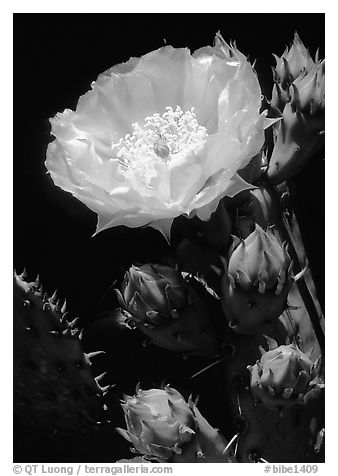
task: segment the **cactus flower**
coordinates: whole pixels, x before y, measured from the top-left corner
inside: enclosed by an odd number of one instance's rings
[[[296,33],[291,50],[285,52],[281,58],[276,57],[277,63],[274,76],[274,85],[271,104],[282,112],[283,117],[281,121],[275,125],[275,142],[267,173],[272,183],[277,184],[289,179],[299,171],[305,165],[308,160],[323,144],[325,96],[324,84],[325,78],[324,61],[318,59],[318,51],[314,62]]]
[[[173,219],[181,215],[196,216],[206,222],[216,209],[220,199],[225,196],[231,196],[250,186],[236,174],[262,149],[264,141],[264,127],[270,125],[265,112],[260,113],[261,91],[255,72],[246,58],[234,45],[228,46],[221,36],[217,34],[214,46],[201,48],[192,55],[187,48],[176,49],[168,45],[138,58],[132,58],[126,63],[115,66],[100,75],[92,85],[92,90],[80,97],[75,111],[68,109],[51,119],[53,140],[48,146],[46,166],[55,184],[73,195],[98,215],[97,232],[119,225],[131,227],[151,226],[159,230],[168,238]]]
[[[254,399],[261,402],[267,407],[273,409],[281,409],[296,404],[303,404],[308,402],[312,398],[316,397],[323,386],[319,377],[318,372],[320,364],[320,358],[314,364],[310,358],[299,349],[295,342],[288,345],[282,345],[278,347],[277,343],[272,338],[267,338],[270,350],[266,351],[261,347],[262,357],[252,366],[248,366],[251,376],[251,389]]]
[[[117,428],[118,432],[129,442],[133,445],[132,452],[138,452],[146,458],[160,462],[231,462],[231,456],[228,451],[224,452],[226,446],[224,438],[202,417],[191,398],[186,402],[182,395],[176,390],[167,385],[162,389],[141,390],[137,388],[135,396],[125,396],[122,405],[124,413],[127,429]]]
[[[206,303],[200,295],[204,288],[193,280],[183,277],[180,272],[168,266],[153,264],[146,264],[138,267],[132,266],[126,273],[120,289],[116,290],[122,313],[122,323],[138,328],[156,345],[165,349],[184,353],[188,352],[200,355],[213,355],[218,352],[220,344],[220,336]]]
[[[245,240],[239,240],[236,236],[229,253],[228,262],[223,259],[225,273],[222,282],[222,306],[225,314],[233,331],[240,334],[251,334],[257,332],[265,323],[270,322],[281,314],[286,306],[287,296],[291,286],[291,260],[285,244],[281,244],[269,228],[265,232],[257,223],[255,229]]]

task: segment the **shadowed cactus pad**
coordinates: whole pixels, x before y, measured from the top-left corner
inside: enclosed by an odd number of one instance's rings
[[[95,353],[84,355],[79,338],[79,330],[75,328],[75,321],[68,323],[65,307],[56,297],[56,293],[51,297],[43,293],[39,281],[28,283],[23,279],[23,275],[14,274],[14,416],[17,421],[27,427],[53,432],[58,431],[77,431],[93,425],[103,417],[102,394],[103,390],[93,377],[90,368],[90,359]]]

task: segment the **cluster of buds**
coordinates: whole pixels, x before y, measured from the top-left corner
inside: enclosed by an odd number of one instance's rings
[[[295,342],[288,345],[282,345],[278,347],[277,343],[271,338],[267,338],[269,350],[265,351],[261,346],[260,349],[262,356],[253,366],[248,366],[251,376],[251,391],[254,399],[260,402],[265,406],[271,409],[279,410],[297,404],[306,404],[312,399],[318,396],[323,385],[319,376],[320,358],[313,363],[310,358],[299,349]]]
[[[191,398],[186,402],[182,395],[176,390],[167,385],[162,389],[141,390],[137,387],[135,396],[125,396],[122,403],[127,429],[117,428],[118,432],[129,442],[133,445],[132,451],[139,453],[148,459],[160,462],[221,462],[232,462],[233,460],[224,439],[203,417],[197,409],[196,404]]]
[[[220,349],[220,336],[210,312],[207,304],[200,294],[202,286],[188,277],[184,277],[179,271],[171,267],[157,264],[146,264],[141,266],[132,266],[126,273],[120,290],[116,290],[123,317],[123,321],[127,326],[139,328],[153,344],[168,350],[201,355],[215,355]]]
[[[281,57],[275,56],[277,65],[274,69],[274,85],[271,103],[272,107],[277,108],[282,114],[282,120],[275,127],[275,142],[267,173],[272,183],[277,184],[282,182],[293,176],[305,165],[307,161],[319,148],[323,143],[325,98],[324,93],[324,82],[325,76],[324,61],[318,59],[318,50],[314,61],[311,57],[296,32],[291,49],[287,48]]]
[[[223,258],[225,271],[222,283],[222,304],[224,313],[228,320],[230,328],[238,334],[253,334],[260,330],[263,325],[279,317],[287,306],[287,298],[291,285],[292,263],[285,244],[281,244],[269,228],[265,232],[257,223],[255,229],[244,241],[234,237],[234,242],[229,251],[228,262]]]

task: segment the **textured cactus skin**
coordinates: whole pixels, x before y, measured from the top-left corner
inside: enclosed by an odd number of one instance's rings
[[[201,299],[199,299],[193,303],[193,307],[189,307],[181,313],[179,317],[170,321],[166,326],[150,328],[148,327],[142,327],[142,332],[150,339],[153,344],[165,349],[177,352],[188,353],[200,355],[216,355],[220,349],[221,341],[217,328],[214,324],[210,317],[210,312]]]
[[[172,462],[204,463],[235,463],[236,461],[233,455],[233,451],[231,446],[225,453],[224,450],[227,446],[228,442],[217,430],[212,427],[199,411],[195,405],[194,408],[194,413],[198,422],[200,431],[198,441],[198,449],[195,442],[188,444],[180,458],[176,457],[172,458]]]
[[[234,358],[225,362],[226,387],[230,397],[231,411],[234,415],[234,431],[240,431],[239,443],[235,455],[239,462],[255,462],[259,461],[278,462],[312,462],[323,461],[324,448],[321,443],[324,424],[323,404],[324,400],[324,391],[320,392],[318,397],[305,405],[300,404],[278,411],[267,408],[262,404],[254,401],[250,388],[250,374],[246,366],[255,363],[260,357],[259,345],[267,348],[264,335],[271,337],[280,345],[288,344],[294,339],[302,351],[308,355],[313,363],[323,353],[323,319],[310,271],[308,268],[303,277],[292,285],[288,298],[288,307],[277,320],[267,324],[256,334],[247,336],[233,335],[231,341],[235,348]],[[274,209],[274,215],[280,217],[275,221],[274,234],[281,239],[285,240],[285,233],[289,232],[294,251],[293,256],[295,272],[299,272],[307,263],[301,237],[296,219],[290,207],[287,214],[280,200],[281,191],[277,192],[269,188],[269,203],[263,201],[265,217],[269,209]],[[309,311],[308,296],[303,293],[303,285],[306,284],[312,299],[316,315]],[[261,200],[262,196],[259,192],[254,194]]]
[[[318,118],[314,115],[309,119],[299,118],[299,114],[293,111],[288,103],[283,113],[283,123],[279,126],[283,132],[279,133],[275,148],[269,165],[268,174],[271,183],[278,184],[297,174],[306,164],[309,159],[323,146],[323,135],[320,133],[323,127],[322,123],[324,119]]]
[[[143,333],[150,338],[152,343],[162,348],[176,352],[189,353],[199,355],[216,355],[220,348],[220,340],[216,329],[207,319],[203,320],[200,319],[196,326],[195,314],[187,312],[180,319],[163,328],[148,330],[150,328],[142,329]]]
[[[283,289],[281,294],[277,295],[272,291],[267,291],[263,294],[259,294],[256,289],[245,291],[237,287],[233,289],[228,280],[224,280],[224,293],[222,301],[225,313],[229,321],[229,325],[233,325],[237,332],[243,334],[250,334],[266,322],[267,318],[271,321],[279,317],[287,305],[287,298],[290,287],[288,283]]]
[[[206,301],[208,297],[202,285],[194,279],[186,276],[183,283],[187,293],[187,304],[183,309],[176,311],[175,316],[168,319],[158,319],[147,322],[128,312],[123,311],[124,301],[118,292],[123,315],[117,316],[118,321],[133,325],[140,329],[143,334],[149,339],[151,343],[157,346],[170,351],[206,356],[216,355],[220,351],[221,345],[221,337],[217,320],[217,315],[214,315],[208,304],[212,304],[212,300]]]
[[[43,294],[39,283],[27,283],[22,277],[14,273],[14,419],[20,424],[27,428],[53,432],[77,432],[95,424],[100,419],[102,411],[102,405],[100,401],[102,390],[91,374],[89,356],[83,353],[78,335],[79,331],[73,328],[67,321],[61,305],[52,297]]]

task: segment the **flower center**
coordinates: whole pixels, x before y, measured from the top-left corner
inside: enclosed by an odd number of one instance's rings
[[[171,107],[166,107],[166,111],[161,115],[157,113],[145,118],[144,124],[142,127],[137,123],[132,124],[132,133],[128,134],[117,143],[112,145],[112,149],[116,151],[116,156],[121,166],[122,171],[127,172],[132,171],[138,175],[142,175],[147,184],[157,173],[159,166],[164,165],[174,162],[182,156],[182,154],[193,153],[200,149],[207,137],[207,131],[205,127],[199,125],[193,107],[184,113],[178,105],[175,110]]]

